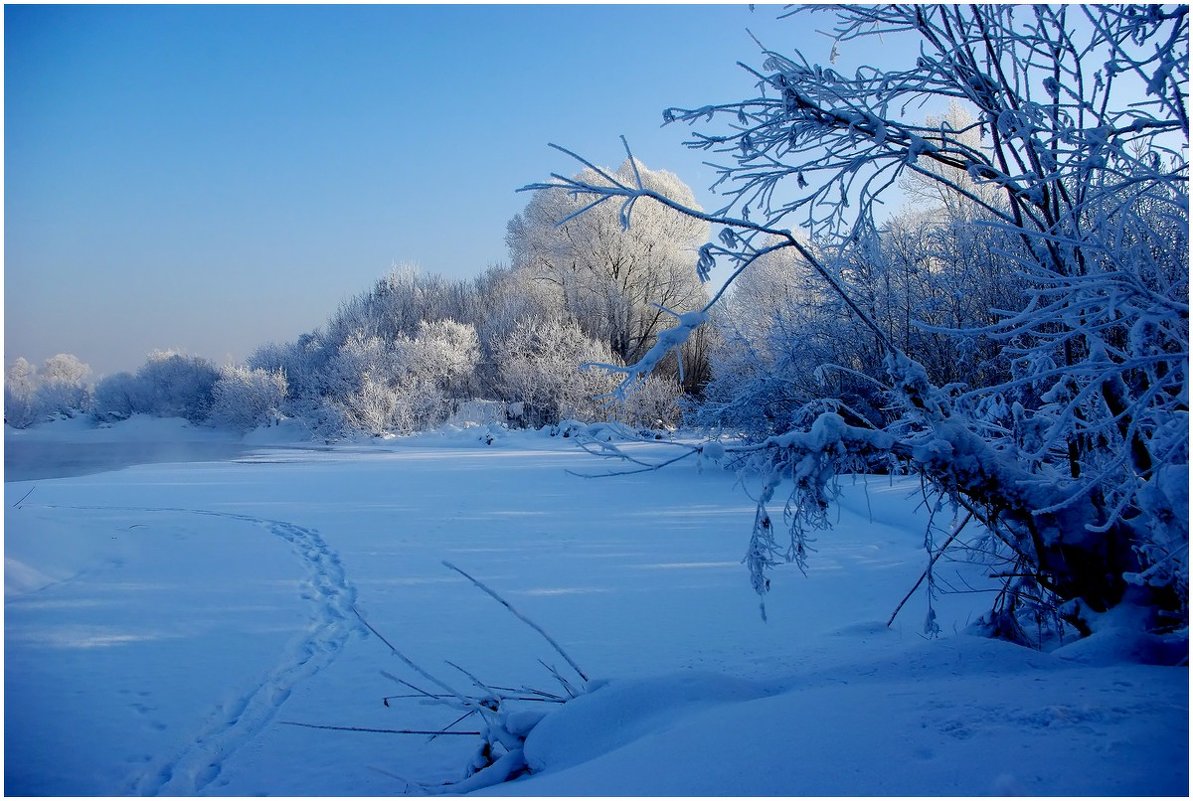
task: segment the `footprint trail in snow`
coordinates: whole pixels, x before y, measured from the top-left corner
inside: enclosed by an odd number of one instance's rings
[[[198,795],[220,776],[224,763],[268,724],[296,686],[331,663],[354,632],[365,633],[352,610],[358,594],[347,578],[338,556],[315,530],[290,523],[240,514],[180,508],[125,508],[118,510],[152,513],[182,513],[225,518],[264,527],[288,544],[308,572],[302,597],[311,602],[313,618],[302,635],[289,643],[276,665],[234,698],[214,710],[183,751],[152,766],[129,783],[126,795]],[[113,511],[115,507],[71,507]]]

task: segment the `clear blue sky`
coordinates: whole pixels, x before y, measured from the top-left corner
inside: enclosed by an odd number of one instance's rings
[[[5,362],[23,355],[36,363],[57,352],[75,353],[101,374],[136,368],[152,348],[176,347],[220,362],[242,358],[263,342],[288,340],[322,323],[341,301],[367,288],[394,263],[412,263],[427,271],[467,277],[506,259],[505,224],[528,200],[517,187],[576,167],[546,144],[563,143],[599,163],[615,165],[624,157],[617,135],[625,134],[644,163],[676,171],[709,206],[712,175],[682,143],[686,128],[660,125],[663,107],[728,100],[750,91],[751,80],[734,62],[757,62],[747,26],[765,39],[827,59],[830,43],[804,20],[775,22],[775,8],[736,6],[356,6],[78,6],[6,6],[4,12],[5,76]]]

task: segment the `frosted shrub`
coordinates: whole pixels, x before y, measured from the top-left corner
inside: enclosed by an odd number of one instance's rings
[[[603,370],[581,367],[588,362],[609,362],[613,356],[608,349],[587,337],[576,323],[557,317],[543,319],[523,319],[506,338],[494,344],[494,360],[497,366],[499,390],[503,400],[520,405],[517,422],[528,427],[552,425],[566,418],[593,421],[607,416],[606,407],[596,397],[607,393],[617,384]]]
[[[213,400],[210,415],[211,423],[243,432],[275,420],[286,397],[287,384],[285,376],[279,371],[274,372],[237,365],[229,365],[221,369],[220,376],[213,389]]]
[[[144,384],[128,372],[119,372],[101,379],[95,387],[92,396],[91,414],[96,421],[107,422],[125,420],[135,413],[147,410],[149,406],[145,393]]]
[[[146,362],[137,372],[136,378],[140,386],[136,395],[137,407],[133,410],[161,417],[180,417],[195,423],[206,421],[213,402],[214,388],[221,372],[205,358],[188,356],[174,351],[156,351],[150,354]]]
[[[840,357],[851,347],[865,341],[862,337],[842,336],[840,311],[826,295],[808,263],[789,249],[764,254],[734,282],[734,293],[725,299],[710,320],[720,333],[710,349],[711,380],[705,389],[704,402],[697,407],[694,420],[703,425],[722,428],[758,439],[788,429],[800,407],[826,391],[825,377],[817,368],[826,363],[852,363]]]
[[[396,429],[403,432],[427,429],[442,423],[451,415],[453,400],[469,396],[475,387],[475,373],[480,357],[479,339],[474,326],[447,319],[420,323],[417,334],[414,338],[398,337],[395,342],[399,381],[397,387],[400,398]]]
[[[374,378],[372,374],[367,373],[360,378],[358,386],[344,397],[336,401],[336,405],[343,411],[344,419],[352,429],[376,436],[389,432],[395,425],[400,402],[399,394],[395,388],[382,379]]]
[[[324,368],[318,385],[327,402],[336,408],[348,429],[378,435],[389,432],[408,433],[441,424],[451,413],[451,401],[472,386],[480,352],[478,337],[473,326],[449,320],[419,323],[414,336],[400,334],[388,340],[357,330],[350,333]]]
[[[428,381],[412,376],[401,385],[397,394],[397,400],[392,419],[392,431],[405,434],[432,428],[444,422],[450,413],[450,401],[437,383]]]
[[[285,374],[287,381],[287,408],[290,413],[302,414],[310,412],[329,387],[328,376],[331,363],[335,354],[324,337],[317,332],[300,335],[295,342],[283,344],[270,343],[257,349],[247,360],[247,367]]]
[[[682,387],[675,381],[662,375],[652,374],[640,380],[626,392],[623,398],[619,399],[613,407],[613,411],[619,420],[633,427],[653,429],[674,429],[679,425],[681,418],[680,400],[683,396]]]
[[[437,385],[447,396],[460,397],[466,396],[480,357],[480,344],[476,330],[472,325],[460,323],[450,319],[420,322],[417,336],[412,339],[399,338],[396,344],[399,354],[399,360],[406,371],[422,381]]]

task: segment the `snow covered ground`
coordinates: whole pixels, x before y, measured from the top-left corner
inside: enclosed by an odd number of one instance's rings
[[[538,659],[567,670],[558,654],[532,630],[441,562],[448,559],[492,587],[552,634],[592,679],[591,692],[565,705],[524,703],[551,713],[527,738],[526,756],[535,774],[484,792],[527,795],[1188,794],[1188,670],[1131,664],[1112,632],[1047,654],[967,635],[963,629],[990,601],[983,592],[944,596],[936,609],[944,637],[921,636],[926,605],[915,595],[889,630],[884,622],[924,568],[923,517],[912,483],[875,478],[847,483],[837,528],[821,535],[806,578],[793,569],[775,573],[764,624],[741,561],[754,507],[730,473],[688,462],[658,473],[585,480],[565,473],[605,468],[567,440],[520,432],[483,445],[471,431],[337,447],[250,448],[225,440],[219,461],[164,462],[5,484],[5,794],[389,795],[458,778],[477,741],[469,736],[426,737],[304,728],[289,723],[436,730],[456,717],[441,706],[383,697],[407,691],[381,672],[426,685],[361,624],[353,607],[406,655],[451,684],[469,685],[448,659],[490,684],[558,692],[559,686]],[[6,436],[6,445],[55,440],[66,445],[136,440],[148,423],[96,432],[64,424]],[[942,575],[979,585],[984,579],[974,566],[952,565]],[[156,423],[155,439],[186,441],[190,435]],[[100,467],[141,460],[128,451]],[[184,448],[188,460],[214,457]]]

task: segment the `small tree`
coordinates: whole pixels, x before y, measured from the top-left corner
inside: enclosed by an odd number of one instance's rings
[[[436,386],[448,398],[463,398],[471,396],[474,375],[480,356],[480,344],[476,329],[471,325],[448,319],[421,322],[415,338],[399,338],[396,344],[401,362],[405,370],[417,379]]]
[[[989,558],[1005,566],[1006,584],[987,623],[995,634],[1026,640],[1021,618],[1054,610],[1085,632],[1093,615],[1128,600],[1152,611],[1144,624],[1157,630],[1187,627],[1188,535],[1188,236],[1187,153],[1188,8],[1151,6],[906,6],[833,8],[837,41],[906,36],[918,40],[920,56],[904,68],[861,68],[851,77],[792,55],[766,49],[761,70],[749,69],[759,93],[745,100],[664,112],[666,122],[726,121],[716,133],[696,133],[688,144],[717,154],[728,204],[712,214],[665,197],[640,181],[597,170],[598,180],[561,178],[526,188],[568,191],[596,206],[616,199],[627,222],[636,203],[649,199],[721,228],[719,239],[702,247],[697,269],[705,276],[718,258],[729,261],[738,276],[770,252],[795,250],[866,330],[882,353],[882,372],[868,377],[884,385],[892,413],[877,426],[850,420],[832,402],[807,430],[786,431],[753,447],[766,476],[747,557],[756,590],[766,593],[766,568],[780,560],[805,561],[807,532],[828,525],[829,477],[858,457],[890,459],[919,475],[993,534]],[[1025,305],[1007,310],[985,331],[1009,349],[1011,376],[986,386],[940,387],[880,324],[841,278],[849,253],[875,238],[874,206],[909,172],[964,199],[980,212],[972,225],[1004,232],[1017,246],[1005,253],[1021,276]],[[962,130],[907,120],[907,109],[943,96],[968,109],[974,122]],[[779,542],[767,506],[783,480],[792,482],[787,542]],[[691,314],[659,341],[672,346],[683,341],[707,315]],[[627,381],[652,370],[665,349],[657,347],[624,369]],[[784,225],[803,221],[818,245],[811,248]]]

